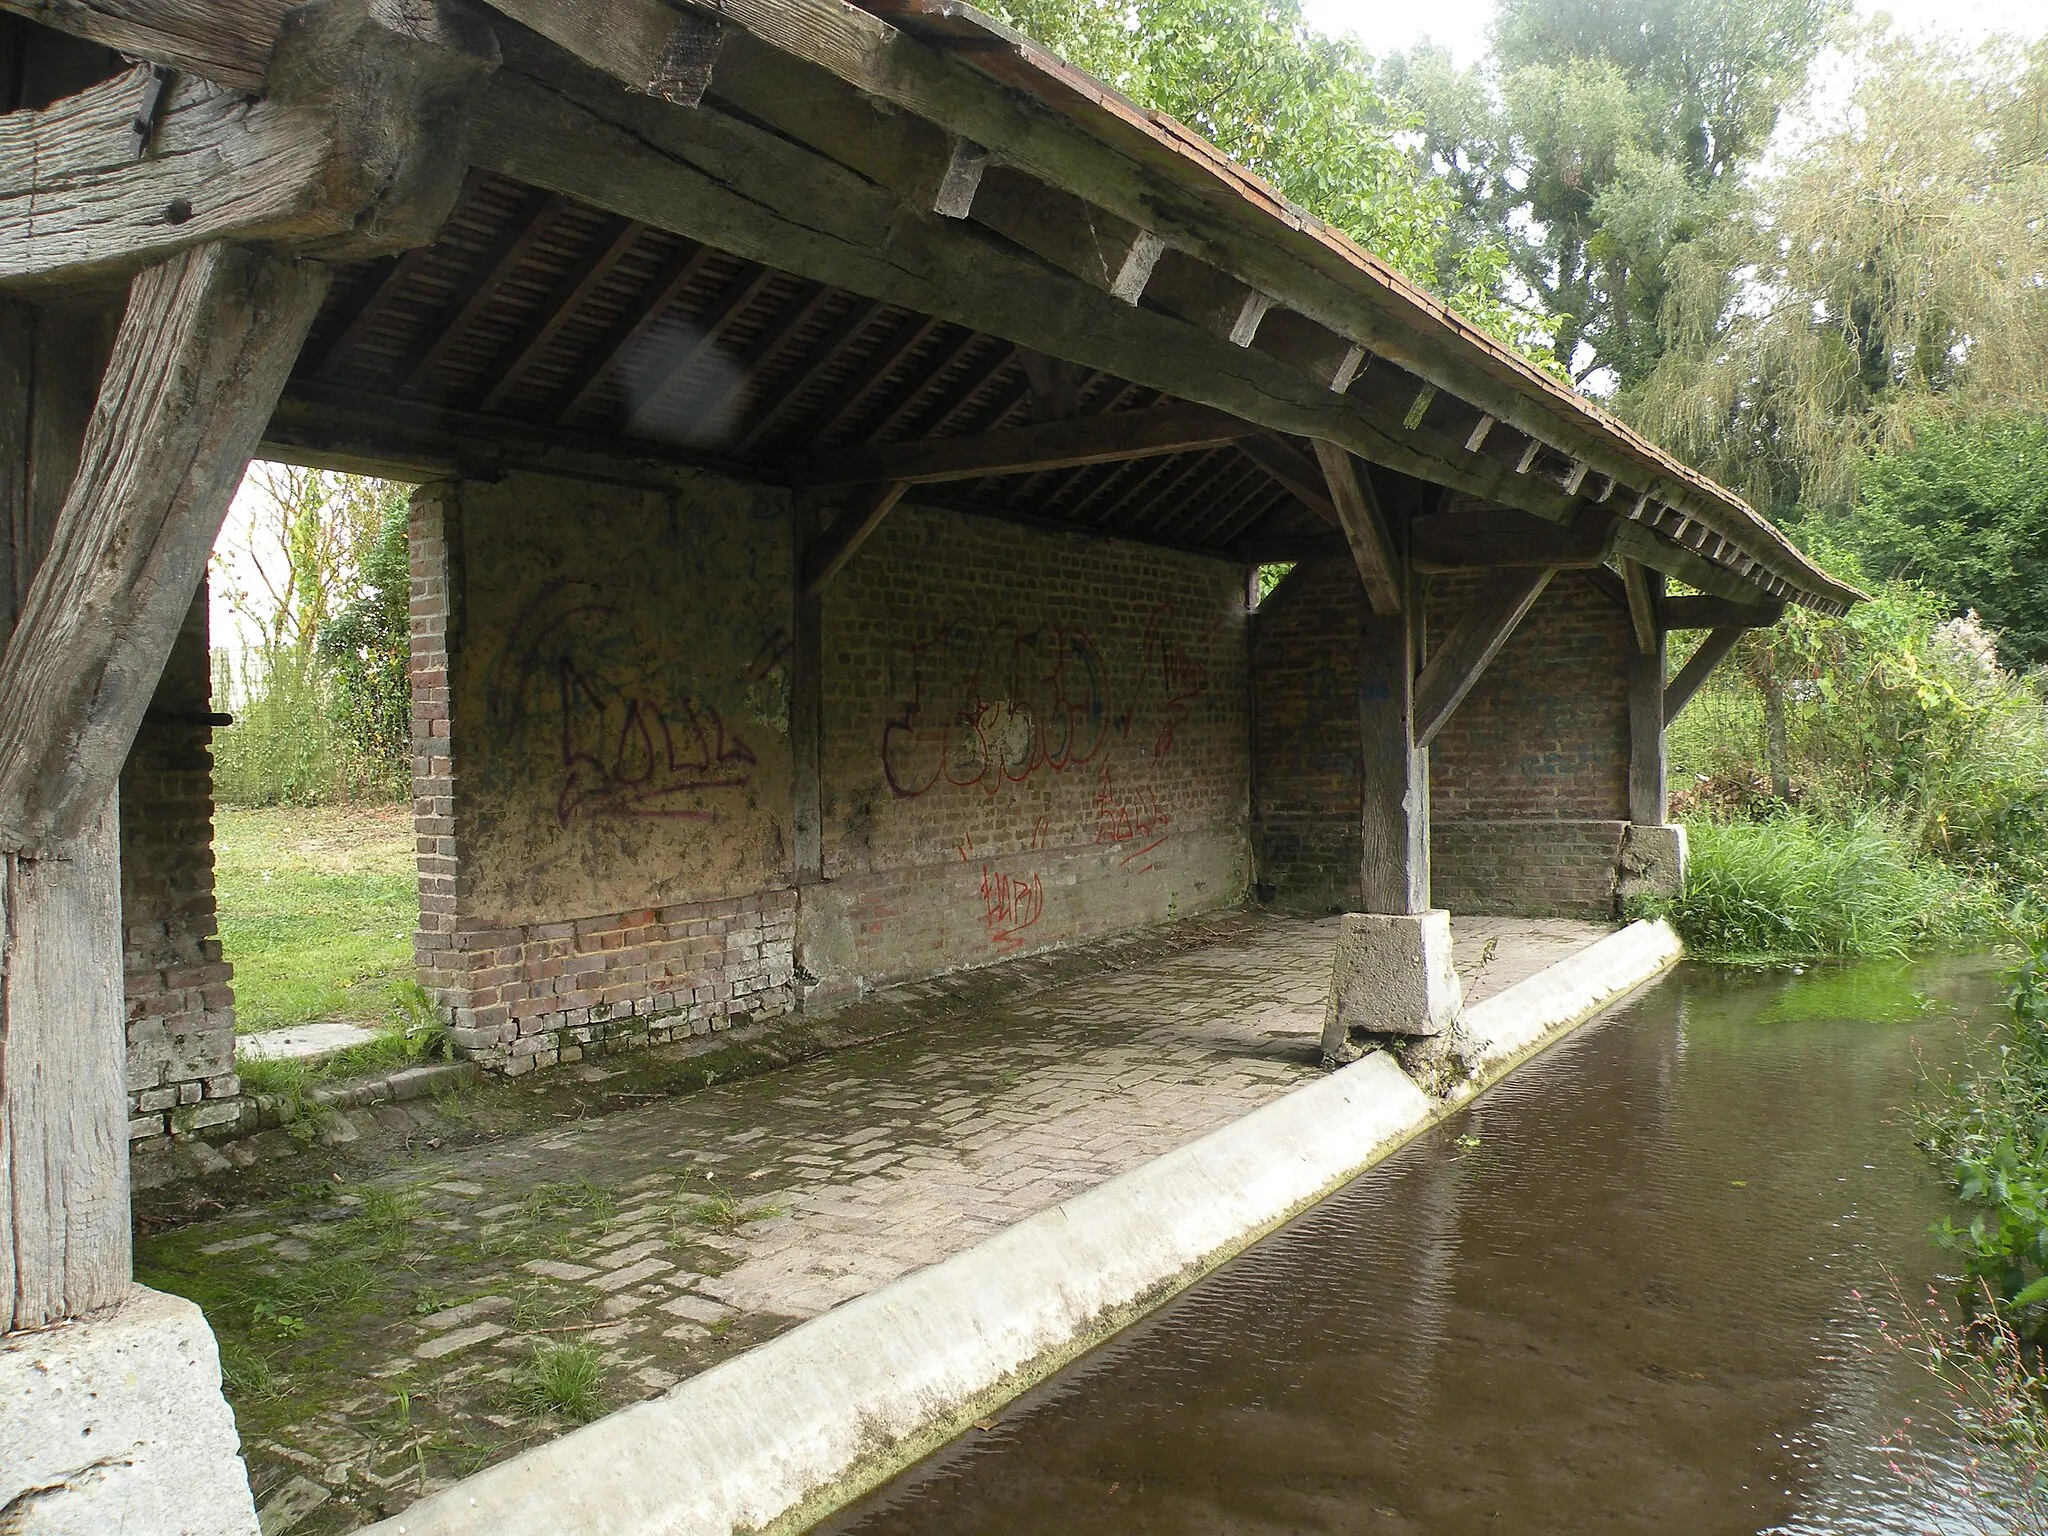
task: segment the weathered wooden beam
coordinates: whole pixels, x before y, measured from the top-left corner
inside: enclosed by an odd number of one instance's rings
[[[471,160],[539,185],[553,187],[798,275],[920,312],[1199,402],[1295,436],[1327,438],[1376,463],[1564,522],[1576,505],[1540,478],[1523,477],[1425,426],[1410,434],[1355,394],[1333,394],[1317,376],[1146,305],[1130,308],[987,233],[978,222],[919,214],[894,195],[805,148],[711,109],[682,114],[616,91],[598,99],[570,81],[531,82],[509,64],[488,89],[468,144]]]
[[[1434,647],[1414,689],[1414,733],[1418,746],[1427,747],[1490,665],[1555,575],[1552,569],[1504,572],[1473,603],[1441,645]]]
[[[128,56],[171,66],[178,71],[245,92],[261,92],[284,15],[303,0],[0,0],[0,10],[102,45]]]
[[[1487,509],[1436,513],[1415,518],[1410,525],[1410,561],[1417,571],[1427,572],[1507,568],[1511,567],[1594,570],[1601,566],[1610,550],[1607,529],[1583,520],[1565,528],[1514,510]]]
[[[1617,520],[1613,530],[1613,549],[1616,554],[1678,579],[1706,593],[1753,607],[1761,595],[1755,582],[1714,563],[1633,521]]]
[[[1383,615],[1401,612],[1403,582],[1400,565],[1388,526],[1369,481],[1361,475],[1350,453],[1342,445],[1319,438],[1312,440],[1329,496],[1352,551],[1373,613]]]
[[[1667,597],[1659,605],[1659,617],[1663,630],[1670,631],[1699,629],[1767,627],[1783,617],[1785,605],[1781,599],[1757,604],[1736,602],[1720,597],[1689,596]]]
[[[578,58],[638,92],[684,107],[698,107],[709,85],[725,34],[716,16],[672,6],[659,0],[608,0],[594,4],[565,3],[561,0],[491,0],[493,8],[525,25]]]
[[[1641,563],[1633,559],[1624,558],[1619,562],[1638,653],[1646,656],[1659,653],[1662,628],[1658,611],[1659,592],[1653,592],[1650,574]],[[1656,584],[1661,587],[1661,572]]]
[[[949,157],[930,202],[931,210],[943,217],[964,218],[971,212],[984,174],[990,161],[987,150],[970,140],[957,137],[953,141]]]
[[[864,487],[807,551],[801,593],[809,597],[821,592],[858,551],[910,488],[907,482],[892,482]]]
[[[1264,470],[1272,479],[1333,527],[1343,530],[1343,522],[1331,497],[1323,468],[1317,460],[1299,452],[1286,441],[1269,436],[1258,436],[1237,443],[1238,450]]]
[[[28,852],[81,834],[110,794],[170,647],[189,608],[228,503],[279,395],[328,283],[328,268],[214,246],[181,254],[135,280],[76,478],[0,665],[0,848]]]
[[[1428,754],[1416,738],[1414,708],[1417,614],[1397,611],[1366,613],[1361,626],[1358,701],[1361,742],[1361,906],[1367,912],[1410,916],[1430,909]]]
[[[450,0],[429,0],[399,17],[375,0],[317,0],[292,12],[281,28],[261,102],[193,75],[174,82],[145,158],[133,154],[133,123],[152,76],[146,65],[38,111],[0,115],[0,286],[22,289],[114,281],[178,251],[224,237],[349,259],[426,243],[442,225],[456,197],[464,169],[445,147],[459,140],[468,103],[497,62],[496,42],[484,22]]]
[[[1664,690],[1663,718],[1666,725],[1675,720],[1707,680],[1711,673],[1729,654],[1747,631],[1746,627],[1730,627],[1711,630]]]
[[[1256,427],[1203,406],[1166,405],[1135,411],[1095,414],[970,435],[871,445],[812,456],[800,462],[790,476],[794,484],[816,486],[874,483],[885,479],[911,484],[971,479],[1177,453],[1235,442],[1259,431]]]
[[[74,835],[33,855],[0,851],[0,1331],[32,1329],[97,1312],[121,1301],[132,1283],[131,1265],[118,808],[109,794]]]

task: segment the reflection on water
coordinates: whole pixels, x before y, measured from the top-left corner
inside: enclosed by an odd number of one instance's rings
[[[1981,1528],[1906,1488],[1880,1446],[1911,1415],[1924,1453],[1955,1455],[1932,1431],[1919,1366],[1879,1349],[1856,1293],[1885,1289],[1885,1271],[1918,1296],[1940,1260],[1925,1234],[1946,1203],[1911,1135],[1923,1074],[1945,1072],[1996,1010],[1993,968],[1975,961],[1751,978],[1688,968],[1556,1048],[1269,1241],[825,1527],[872,1536],[946,1532],[1459,1533],[1943,1533]]]

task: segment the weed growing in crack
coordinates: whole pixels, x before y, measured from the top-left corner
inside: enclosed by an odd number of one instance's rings
[[[514,1372],[510,1385],[513,1400],[526,1411],[537,1415],[554,1414],[578,1424],[600,1417],[604,1410],[597,1391],[604,1375],[598,1350],[588,1343],[551,1343],[538,1346],[531,1358]]]

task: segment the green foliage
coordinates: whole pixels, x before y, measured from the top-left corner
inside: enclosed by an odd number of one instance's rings
[[[2004,1307],[2025,1337],[2037,1341],[2048,1337],[2048,952],[2037,949],[2013,976],[2010,992],[2011,1015],[1992,1062],[1959,1083],[1928,1123],[1929,1146],[1949,1162],[1957,1193],[1965,1203],[1978,1208],[1965,1227],[1945,1220],[1937,1238],[1962,1261],[1967,1290],[1982,1286]]]
[[[511,1381],[512,1398],[523,1410],[537,1415],[556,1414],[574,1423],[585,1423],[601,1416],[604,1410],[598,1391],[604,1374],[600,1355],[593,1346],[583,1343],[549,1343],[538,1346],[531,1357],[516,1370]]]
[[[405,795],[409,771],[408,589],[405,488],[359,477],[260,463],[251,470],[246,526],[215,555],[215,581],[257,643],[216,680],[216,693],[236,701],[236,723],[216,736],[216,793],[222,803],[247,806],[312,805],[360,799],[395,800]]]
[[[1695,955],[1710,959],[1744,961],[1886,956],[1899,957],[1933,948],[1979,947],[2007,931],[2001,895],[1986,881],[1916,852],[1896,827],[1873,815],[1845,824],[1792,814],[1767,821],[1692,822],[1687,890],[1674,901],[1643,903],[1646,914],[1669,917]]]
[[[217,680],[216,695],[243,699],[232,725],[214,734],[215,794],[220,804],[232,806],[309,806],[366,799],[392,801],[403,790],[403,778],[389,764],[366,756],[345,723],[328,669],[310,652],[285,647],[268,654],[254,653],[241,658],[240,675],[227,687]]]
[[[2001,413],[1963,421],[1937,419],[1921,424],[1909,445],[1864,460],[1855,515],[1829,522],[1828,535],[1855,551],[1872,574],[1912,581],[1945,598],[1952,612],[1973,609],[1998,634],[2001,653],[2012,666],[2048,664],[2048,415]]]
[[[1849,55],[1857,82],[1846,110],[1814,131],[1701,239],[1672,250],[1661,317],[1663,362],[1622,404],[1635,423],[1776,514],[1849,508],[1867,454],[1899,448],[1927,418],[2048,409],[2048,377],[2038,361],[2048,348],[2048,227],[2038,214],[2048,196],[2048,44],[1995,39],[1974,55],[1937,41],[1906,40],[1878,26],[1861,33]]]
[[[381,767],[388,779],[402,781],[409,771],[411,716],[409,613],[410,601],[409,509],[398,486],[382,486],[382,525],[362,564],[360,592],[321,628],[317,642],[318,654],[334,680],[331,708],[364,759]]]
[[[1457,192],[1461,213],[1456,249],[1491,245],[1509,253],[1513,272],[1556,326],[1556,352],[1578,382],[1599,375],[1627,390],[1652,372],[1665,343],[1659,324],[1674,254],[1719,225],[1742,203],[1742,174],[1757,161],[1784,106],[1797,91],[1843,0],[1500,0],[1489,68],[1459,72],[1443,50],[1423,49],[1389,61],[1383,77],[1390,92],[1420,113],[1425,161]]]
[[[1454,205],[1446,188],[1419,168],[1398,137],[1415,126],[1407,109],[1391,103],[1375,80],[1374,61],[1355,41],[1324,36],[1306,24],[1298,0],[996,0],[988,9],[1145,107],[1166,113],[1193,128],[1308,211],[1347,233],[1397,269],[1440,292],[1471,319],[1533,354],[1548,354],[1548,326],[1506,297],[1506,254],[1498,240],[1446,241]]]
[[[1846,824],[1873,813],[1887,820],[1914,855],[1935,858],[1989,882],[2032,911],[2039,908],[2031,889],[2048,876],[2048,730],[2039,698],[2023,680],[1999,666],[1991,637],[1969,620],[1949,620],[1942,600],[1906,583],[1887,583],[1843,619],[1828,619],[1794,608],[1778,626],[1751,632],[1670,731],[1675,810],[1689,821],[1772,816],[1793,807],[1816,819]]]

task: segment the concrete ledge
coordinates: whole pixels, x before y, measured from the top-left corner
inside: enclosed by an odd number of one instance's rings
[[[216,1341],[197,1305],[137,1285],[123,1304],[102,1315],[44,1330],[0,1335],[0,1530],[15,1536],[256,1536],[258,1526],[234,1420],[221,1391]]]
[[[1682,958],[1682,943],[1666,921],[1639,921],[1467,1009],[1463,1028],[1472,1062],[1488,1078],[1495,1077],[1557,1033],[1602,1011],[1625,993],[1657,977]]]
[[[1452,1107],[1427,1094],[1381,1051],[940,1263],[831,1311],[670,1390],[436,1493],[370,1530],[381,1536],[726,1536],[736,1532],[795,1533],[890,1477],[1356,1176]],[[1471,1008],[1464,1033],[1485,1081],[1676,961],[1680,946],[1666,925],[1639,923]]]

